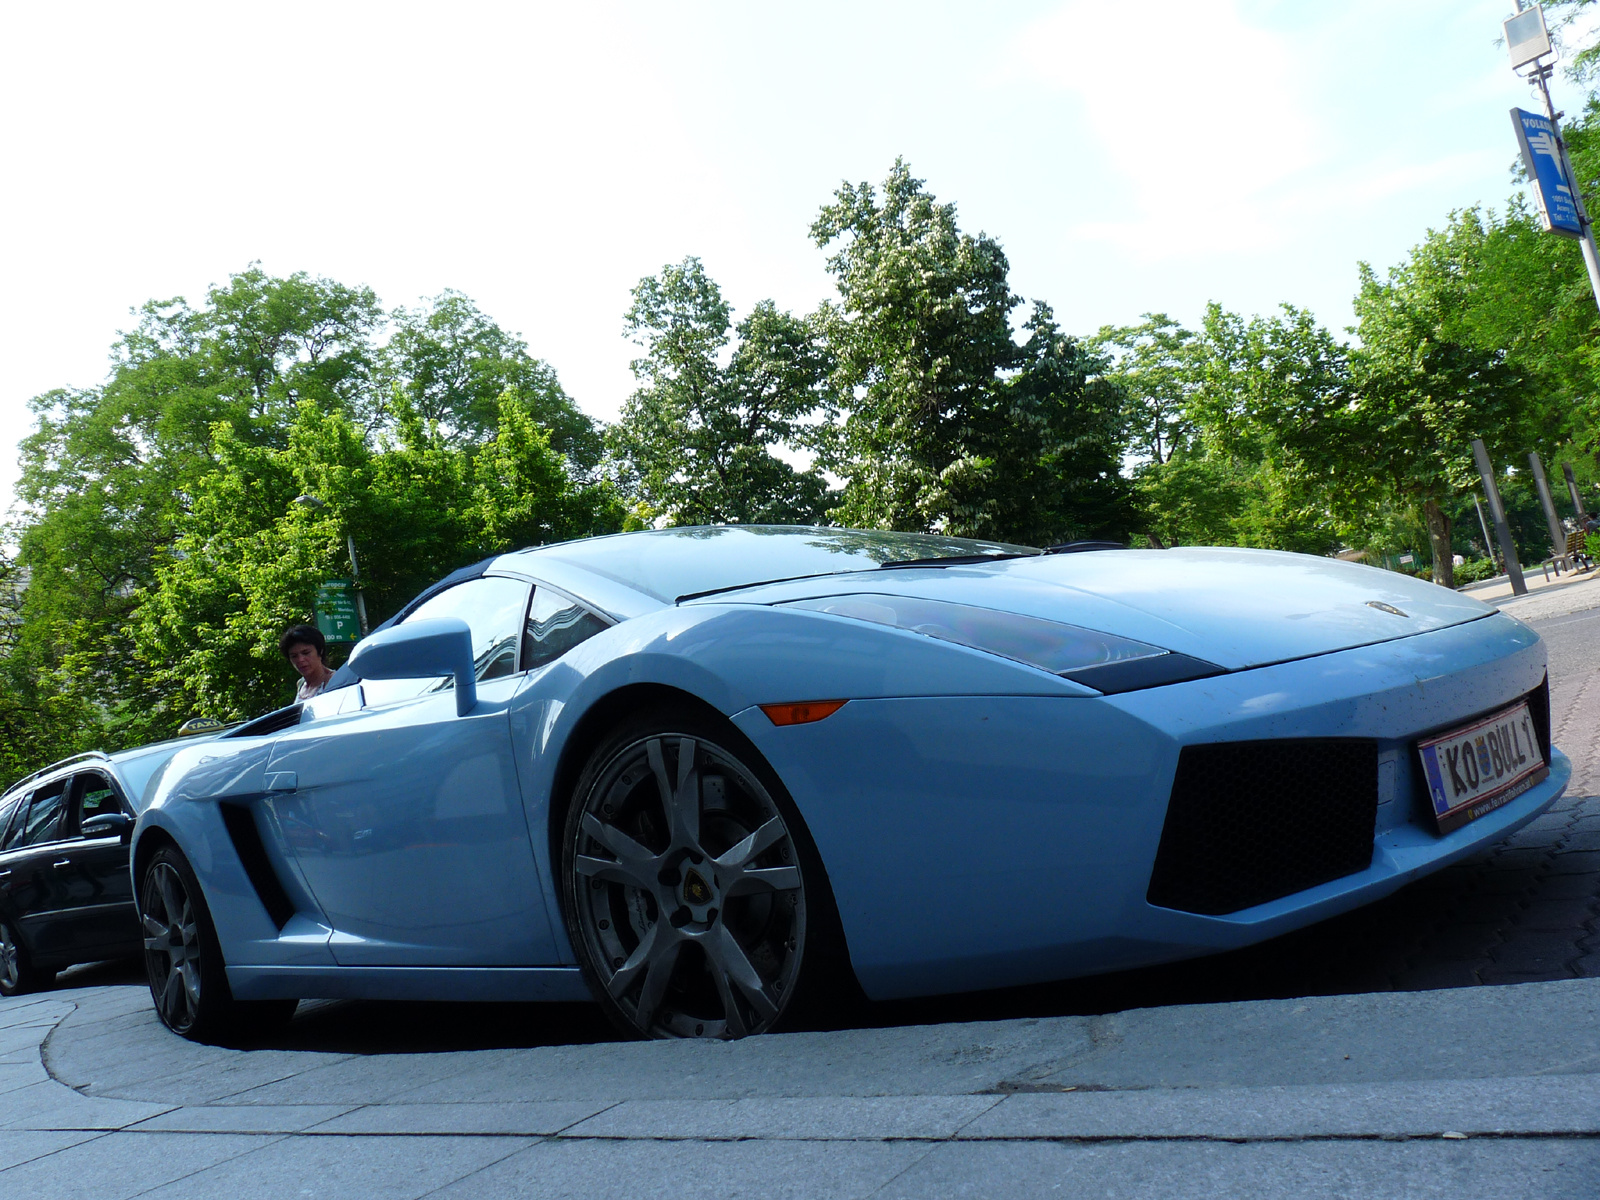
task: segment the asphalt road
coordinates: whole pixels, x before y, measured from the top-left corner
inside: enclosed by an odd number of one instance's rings
[[[867,1007],[851,1015],[851,1026],[874,1027],[1098,1014],[1171,1005],[1417,990],[1600,977],[1600,749],[1593,731],[1600,726],[1600,672],[1593,657],[1600,638],[1600,608],[1532,621],[1549,646],[1554,741],[1575,760],[1573,786],[1555,808],[1505,843],[1417,883],[1376,904],[1267,943],[1227,954],[1065,983]],[[541,1005],[534,1017],[526,1005],[473,1005],[320,1001],[303,1003],[281,1048],[347,1052],[414,1052],[591,1043],[616,1037],[593,1007]],[[135,964],[107,963],[64,972],[61,988],[142,981]]]

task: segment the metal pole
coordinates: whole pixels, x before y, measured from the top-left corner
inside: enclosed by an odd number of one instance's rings
[[[1536,452],[1530,452],[1528,456],[1529,464],[1533,472],[1538,493],[1547,521],[1547,525],[1552,539],[1551,544],[1552,555],[1560,563],[1566,560],[1566,533],[1556,512],[1546,479],[1541,458]]]
[[[1587,513],[1581,495],[1580,490],[1576,482],[1573,469],[1569,462],[1562,462],[1562,469],[1568,488],[1570,497],[1580,525],[1587,519]]]
[[[362,637],[365,638],[369,632],[367,615],[364,602],[364,592],[360,585],[359,567],[353,535],[347,534],[347,547],[352,567],[352,580],[355,590],[355,597],[359,624]]]
[[[1514,595],[1525,595],[1528,591],[1514,545],[1499,492],[1495,480],[1491,463],[1482,439],[1474,439],[1471,445],[1494,523],[1494,527]]]
[[[1532,78],[1540,91],[1560,156],[1560,165],[1571,193],[1582,231],[1579,240],[1593,295],[1600,307],[1600,255],[1597,251],[1592,226],[1583,200],[1579,183],[1572,166],[1546,81],[1554,68],[1535,62]]]
[[[1491,537],[1481,504],[1477,496],[1474,496],[1474,504],[1480,524],[1486,554],[1494,565],[1499,566],[1498,561],[1499,557],[1495,543]]]

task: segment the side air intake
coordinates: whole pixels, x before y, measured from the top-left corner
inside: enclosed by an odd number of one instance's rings
[[[225,826],[248,879],[270,918],[278,929],[283,929],[296,910],[269,860],[252,812],[247,806],[223,803],[219,807]]]

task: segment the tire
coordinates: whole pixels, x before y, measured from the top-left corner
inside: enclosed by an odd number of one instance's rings
[[[780,782],[742,735],[725,723],[690,713],[659,711],[636,714],[595,748],[574,790],[560,842],[564,911],[568,933],[591,991],[614,1024],[634,1037],[731,1039],[784,1027],[829,1011],[839,998],[860,994],[849,969],[828,880],[803,822]]]
[[[148,981],[158,1017],[169,1030],[191,1040],[202,1042],[236,1041],[265,1033],[289,1020],[297,1001],[238,1002],[232,997],[219,941],[200,886],[184,855],[174,846],[164,846],[153,855],[142,871],[139,889],[139,915],[144,937],[144,959]]]
[[[56,971],[42,970],[34,966],[28,951],[14,927],[8,921],[0,920],[0,997],[18,996],[47,987],[55,979]]]

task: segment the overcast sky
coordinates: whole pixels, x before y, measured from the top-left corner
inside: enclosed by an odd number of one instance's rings
[[[110,345],[143,300],[181,295],[199,304],[207,287],[256,260],[276,275],[300,270],[374,288],[389,307],[459,288],[551,364],[584,410],[611,419],[632,387],[621,317],[639,277],[697,254],[740,312],[764,297],[807,311],[831,290],[807,226],[842,180],[880,182],[898,154],[940,199],[957,202],[962,227],[998,237],[1011,260],[1013,289],[1054,304],[1062,326],[1082,334],[1156,310],[1193,323],[1209,299],[1249,314],[1292,301],[1339,329],[1348,324],[1358,259],[1387,268],[1454,208],[1506,201],[1515,146],[1507,109],[1536,106],[1496,41],[1509,0],[1293,0],[1146,0],[762,4],[687,0],[550,4],[275,3],[5,5],[0,23],[0,512],[8,506],[31,395],[103,382]]]

